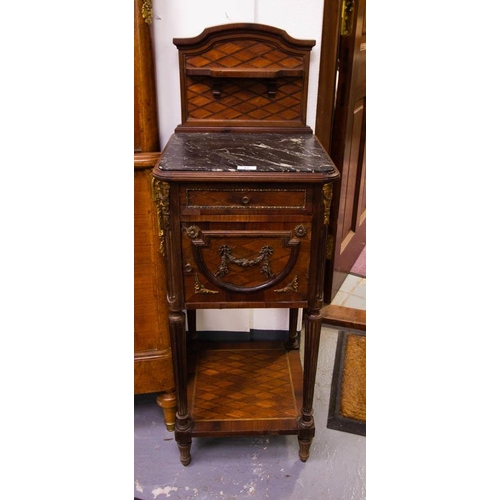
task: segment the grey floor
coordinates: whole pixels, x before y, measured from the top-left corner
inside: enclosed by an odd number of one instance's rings
[[[200,500],[222,499],[227,500],[248,498],[282,500],[362,500],[366,498],[366,437],[333,430],[326,428],[327,422],[333,366],[338,332],[332,326],[324,325],[321,332],[320,351],[314,401],[316,433],[311,449],[310,457],[306,463],[301,462],[298,456],[297,436],[281,436],[246,438],[193,438],[191,451],[192,463],[186,467],[181,465],[173,433],[167,431],[164,425],[162,412],[155,402],[156,395],[135,395],[134,454],[135,458],[134,497],[143,500],[163,499]],[[349,275],[340,291],[341,295],[336,300],[351,307],[366,309],[366,279]]]

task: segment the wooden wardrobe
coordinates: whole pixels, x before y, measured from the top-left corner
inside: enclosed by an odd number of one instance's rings
[[[134,0],[134,201],[134,394],[157,393],[157,403],[163,409],[165,421],[168,430],[174,430],[176,403],[168,320],[168,308],[166,292],[166,274],[164,260],[160,250],[160,242],[156,210],[152,196],[152,169],[160,154],[155,83],[154,63],[150,27],[152,15],[151,10],[151,2],[147,0]]]

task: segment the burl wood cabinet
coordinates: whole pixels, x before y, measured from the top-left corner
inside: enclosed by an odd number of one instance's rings
[[[165,264],[160,251],[160,242],[156,210],[152,195],[152,169],[159,156],[159,147],[154,76],[154,68],[149,27],[142,13],[143,1],[135,0],[134,47],[134,116],[135,120],[134,135],[134,390],[135,394],[150,393],[158,393],[157,402],[162,407],[167,428],[173,430],[175,419],[175,392],[171,349],[168,325],[168,306],[166,296],[166,281]]]
[[[173,352],[177,405],[175,432],[182,465],[191,462],[190,448],[193,437],[298,434],[300,460],[307,460],[314,433],[313,400],[320,332],[326,240],[333,183],[339,176],[338,171],[305,122],[309,55],[315,41],[294,39],[278,28],[253,24],[230,24],[207,29],[196,38],[175,40],[180,56],[182,121],[168,142],[153,171],[155,198],[160,219],[162,247],[167,269],[168,318]],[[290,338],[286,343],[267,342],[218,344],[196,340],[196,309],[265,308],[290,308]],[[295,333],[298,308],[304,308],[304,364],[302,368]]]

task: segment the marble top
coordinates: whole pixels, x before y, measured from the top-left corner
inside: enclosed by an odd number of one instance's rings
[[[200,133],[176,133],[172,135],[161,156],[158,166],[161,171],[194,171],[235,172],[239,171],[250,172],[299,172],[328,173],[337,171],[335,166],[313,134],[244,133]]]

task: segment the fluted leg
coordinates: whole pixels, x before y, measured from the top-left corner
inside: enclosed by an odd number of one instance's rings
[[[309,451],[315,432],[315,428],[313,414],[313,401],[318,358],[319,346],[322,318],[319,309],[308,309],[305,314],[304,353],[304,372],[303,395],[303,404],[299,421],[299,428],[298,437],[300,449],[299,454],[300,459],[304,462],[309,458]]]
[[[175,380],[176,384],[177,410],[175,425],[175,438],[177,442],[180,453],[180,460],[183,465],[188,465],[191,460],[190,451],[192,422],[188,414],[187,393],[187,363],[185,314],[181,311],[171,311],[169,314],[169,321],[173,355]]]

